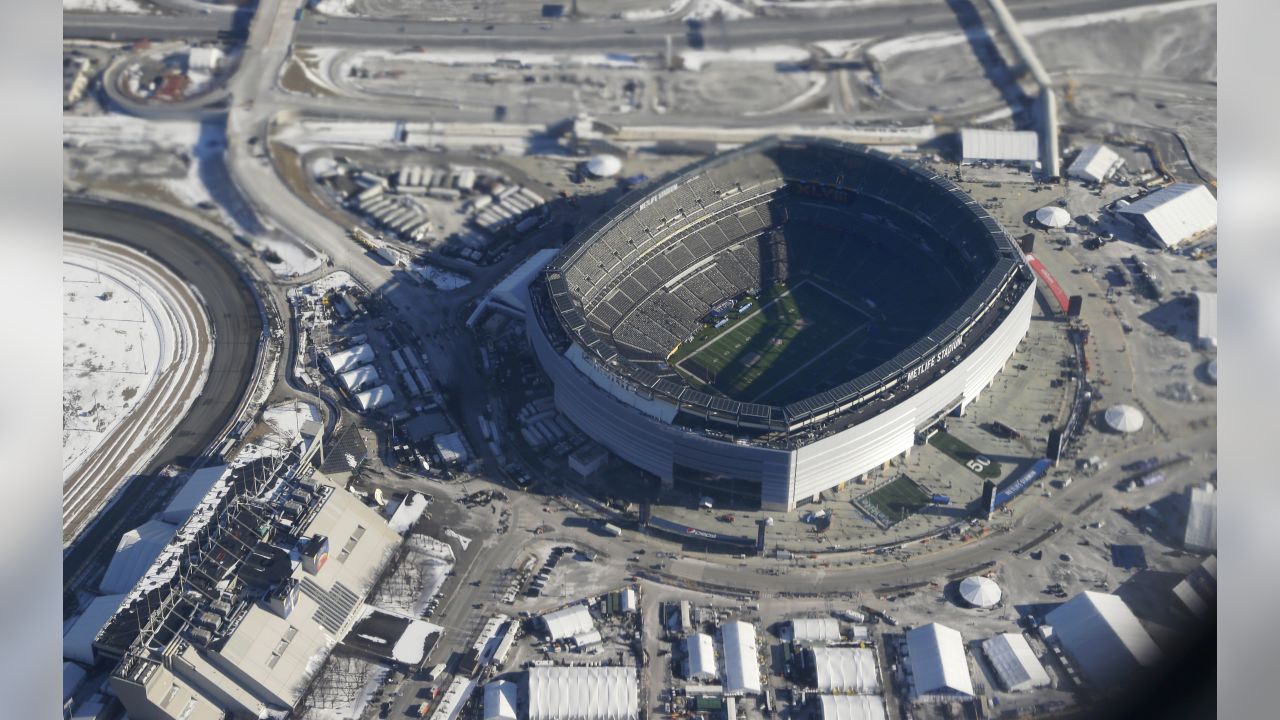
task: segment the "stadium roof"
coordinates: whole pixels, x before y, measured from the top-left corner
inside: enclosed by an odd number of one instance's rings
[[[1195,292],[1198,308],[1197,323],[1197,342],[1203,347],[1216,348],[1218,343],[1217,318],[1217,293],[1203,292]]]
[[[497,680],[487,684],[484,688],[483,715],[484,720],[517,720],[517,687],[515,683],[503,680]]]
[[[1158,241],[1166,247],[1174,247],[1216,226],[1217,220],[1217,200],[1204,185],[1179,183],[1161,189],[1119,209],[1118,213],[1141,216]]]
[[[1045,615],[1046,623],[1054,627],[1054,633],[1087,680],[1096,686],[1105,687],[1131,678],[1136,669],[1153,666],[1162,657],[1159,649],[1126,604],[1116,595],[1085,591]]]
[[[557,640],[576,636],[595,629],[594,623],[586,604],[577,604],[543,615],[542,619],[546,625],[548,633],[552,640]]]
[[[1206,559],[1173,588],[1173,593],[1190,612],[1198,617],[1205,615],[1211,608],[1216,600],[1216,556],[1211,556]]]
[[[493,301],[497,301],[513,310],[523,313],[528,310],[528,288],[530,284],[554,258],[559,250],[552,248],[537,251],[505,277],[489,292],[488,298]]]
[[[881,690],[878,674],[876,668],[874,651],[866,648],[811,648],[815,667],[818,690],[824,692],[851,692],[861,694],[878,694]]]
[[[1105,180],[1119,168],[1125,161],[1112,149],[1104,145],[1095,145],[1086,146],[1068,168],[1066,172],[1069,176],[1095,183],[1099,183]]]
[[[100,593],[126,593],[143,577],[174,535],[177,529],[175,525],[158,520],[152,520],[123,534],[110,563],[99,585]]]
[[[1206,483],[1202,486],[1191,486],[1187,491],[1188,508],[1183,541],[1184,547],[1190,551],[1207,553],[1216,551],[1216,531],[1217,497],[1213,483]]]
[[[211,465],[194,471],[160,514],[158,519],[168,522],[178,524],[186,520],[218,481],[230,471],[227,465]]]
[[[717,676],[715,651],[711,636],[704,633],[695,633],[686,637],[686,650],[688,657],[688,677],[692,679],[713,679]]]
[[[726,694],[736,695],[745,694],[759,694],[762,690],[755,626],[742,621],[734,621],[725,624],[722,629],[722,641],[724,657],[724,689]]]
[[[992,580],[981,576],[971,576],[966,578],[960,583],[959,591],[964,600],[973,606],[985,608],[990,607],[998,603],[1002,596],[1001,588]]]
[[[789,622],[792,640],[803,642],[828,642],[839,641],[841,637],[838,620],[832,618],[796,618]]]
[[[528,720],[630,720],[639,716],[638,681],[634,667],[603,666],[575,667],[534,666],[528,669]]]
[[[982,649],[1007,690],[1016,692],[1050,685],[1050,680],[1046,672],[1023,635],[1016,633],[1002,633],[982,642]]]
[[[356,396],[356,400],[361,409],[367,412],[376,409],[392,402],[395,400],[395,395],[390,386],[383,384],[359,393]]]
[[[886,720],[887,716],[883,699],[877,695],[823,695],[819,697],[821,712],[822,720]]]
[[[963,161],[982,160],[1005,162],[1035,162],[1039,157],[1039,145],[1037,132],[1031,131],[1013,131],[965,128],[960,131]]]
[[[937,623],[932,623],[906,632],[908,657],[913,675],[913,695],[917,698],[930,695],[957,695],[972,696],[974,692],[965,654],[962,636],[957,630]]]
[[[79,616],[66,631],[63,637],[63,652],[65,658],[89,665],[95,664],[92,645],[95,638],[125,599],[124,594],[95,597],[84,609]]]

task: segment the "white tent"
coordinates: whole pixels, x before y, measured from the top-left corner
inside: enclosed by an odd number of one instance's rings
[[[348,392],[355,392],[374,384],[380,382],[381,378],[376,368],[371,365],[366,365],[349,371],[340,375],[340,381]]]
[[[722,641],[724,657],[724,690],[726,695],[759,694],[762,690],[760,671],[755,629],[753,625],[742,621],[732,621],[722,627]]]
[[[906,632],[907,654],[913,677],[913,695],[916,699],[971,697],[974,693],[961,634],[952,628],[936,623],[932,623]]]
[[[1217,496],[1213,483],[1206,483],[1202,486],[1193,486],[1187,489],[1187,513],[1183,543],[1187,550],[1198,553],[1210,553],[1216,551],[1216,532]]]
[[[614,155],[604,154],[599,154],[592,157],[586,164],[586,169],[589,174],[597,178],[608,178],[616,175],[622,170],[622,163],[620,159]]]
[[[548,634],[552,640],[557,640],[577,636],[595,629],[593,620],[586,605],[582,604],[577,604],[543,615],[542,619],[546,626]]]
[[[982,642],[982,649],[1007,690],[1011,692],[1018,692],[1050,685],[1050,680],[1046,672],[1023,635],[1012,633],[1003,633]]]
[[[517,720],[517,687],[515,683],[503,680],[497,680],[487,684],[484,689],[483,716],[484,720]]]
[[[1150,636],[1121,598],[1116,595],[1084,591],[1047,614],[1044,621],[1053,627],[1054,634],[1088,682],[1100,688],[1132,681],[1135,670],[1155,665],[1161,659],[1161,653]]]
[[[869,694],[879,694],[881,688],[875,662],[874,652],[866,648],[812,648],[811,652],[816,672],[817,689],[822,692]]]
[[[1112,149],[1104,145],[1091,145],[1084,148],[1068,168],[1066,173],[1072,177],[1095,183],[1101,183],[1109,177],[1124,164],[1123,159]]]
[[[344,373],[362,365],[372,362],[374,358],[374,352],[368,344],[362,344],[347,349],[325,355],[325,362],[331,372],[338,374]]]
[[[1217,318],[1217,293],[1203,292],[1195,292],[1198,310],[1197,317],[1197,342],[1203,348],[1209,349],[1216,348],[1218,343]]]
[[[1108,408],[1103,415],[1106,423],[1113,431],[1124,433],[1131,433],[1140,430],[1144,424],[1144,417],[1141,411],[1129,405],[1120,404]]]
[[[99,585],[99,591],[103,593],[125,593],[131,590],[152,564],[176,532],[176,525],[158,520],[152,520],[123,534],[110,563]]]
[[[1046,206],[1037,210],[1035,216],[1038,223],[1047,228],[1059,228],[1067,226],[1071,222],[1071,218],[1068,212],[1061,207],[1055,206]]]
[[[383,384],[357,394],[356,399],[358,405],[363,412],[368,412],[388,404],[395,400],[395,395],[391,388],[387,385]]]
[[[1166,247],[1174,247],[1216,227],[1217,219],[1217,200],[1204,185],[1189,183],[1178,183],[1159,190],[1116,211],[1133,221],[1135,225],[1149,233],[1157,242]]]
[[[835,618],[793,618],[789,623],[792,640],[802,642],[832,642],[841,640],[839,624]]]
[[[633,588],[626,588],[621,592],[620,601],[620,608],[622,612],[635,612],[638,608],[638,596],[636,592]]]
[[[631,720],[639,717],[638,680],[634,667],[607,666],[571,667],[535,666],[528,669],[528,720]]]
[[[1007,162],[1026,164],[1034,163],[1039,157],[1038,133],[1031,131],[1013,131],[965,128],[960,131],[962,162],[986,161]]]
[[[883,698],[877,695],[819,695],[822,720],[886,720],[887,716]]]
[[[712,638],[704,633],[697,633],[687,636],[685,641],[688,660],[688,670],[687,675],[688,679],[707,680],[713,680],[717,677],[715,653]]]
[[[1211,555],[1206,559],[1173,588],[1173,592],[1182,605],[1195,616],[1202,617],[1211,609],[1216,600],[1216,557]]]
[[[91,665],[95,662],[92,649],[93,641],[125,599],[125,594],[96,597],[92,600],[64,633],[63,640],[63,648],[64,658]]]
[[[1000,587],[991,579],[979,576],[971,576],[966,578],[960,583],[959,591],[963,599],[971,605],[982,608],[988,608],[994,606],[1000,601],[1002,594]]]

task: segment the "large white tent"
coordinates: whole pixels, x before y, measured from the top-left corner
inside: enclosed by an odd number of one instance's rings
[[[1217,316],[1217,293],[1205,292],[1195,292],[1197,303],[1197,342],[1202,348],[1211,349],[1216,348],[1218,343]]]
[[[66,631],[63,637],[63,648],[64,658],[90,665],[96,663],[91,646],[94,640],[125,599],[125,594],[96,597],[89,603]]]
[[[841,640],[839,622],[834,618],[797,618],[789,621],[790,636],[792,640],[800,642],[832,642]]]
[[[936,623],[932,623],[906,632],[908,659],[913,677],[913,695],[916,699],[971,697],[974,693],[961,634],[955,629]]]
[[[1068,176],[1094,183],[1101,183],[1109,177],[1124,164],[1123,159],[1112,149],[1104,145],[1094,145],[1086,146],[1067,169]]]
[[[594,622],[586,605],[582,604],[576,604],[544,615],[542,619],[552,640],[558,640],[576,636],[595,630]]]
[[[1206,483],[1202,486],[1193,486],[1188,488],[1186,497],[1187,511],[1183,543],[1185,548],[1191,552],[1206,553],[1216,552],[1216,531],[1217,495],[1213,483]]]
[[[504,680],[497,680],[487,684],[484,688],[483,705],[483,720],[517,720],[517,687],[515,683]]]
[[[698,680],[712,680],[717,677],[716,664],[716,658],[712,638],[704,633],[696,633],[687,636],[685,641],[688,667],[687,678]]]
[[[373,361],[374,357],[373,349],[367,344],[361,344],[347,349],[325,355],[325,361],[330,371],[336,374],[344,373]]]
[[[608,154],[599,154],[592,157],[586,164],[586,169],[589,174],[597,178],[608,178],[616,175],[622,170],[622,162],[618,157]]]
[[[817,689],[822,692],[876,694],[881,691],[873,650],[865,648],[812,648],[811,652],[816,674]]]
[[[1204,185],[1189,183],[1178,183],[1159,190],[1117,210],[1164,247],[1174,247],[1216,227],[1217,219],[1217,200]]]
[[[573,667],[535,666],[528,669],[528,720],[631,720],[639,717],[638,682],[635,667],[605,666]]]
[[[395,400],[395,396],[390,386],[383,384],[357,394],[355,398],[358,405],[363,412],[368,412],[391,403]]]
[[[371,365],[366,365],[354,369],[340,375],[339,380],[348,392],[356,392],[364,388],[380,382],[381,378],[376,368]]]
[[[1016,633],[1002,633],[982,642],[982,649],[1007,690],[1011,692],[1018,692],[1050,685],[1049,677],[1024,636]]]
[[[1070,215],[1066,210],[1061,207],[1055,206],[1045,206],[1036,211],[1035,215],[1036,221],[1046,228],[1061,228],[1067,226],[1071,221]]]
[[[151,520],[123,534],[110,563],[99,585],[100,592],[108,594],[129,592],[147,571],[176,532],[176,525],[158,520]]]
[[[887,716],[883,699],[878,695],[820,695],[819,699],[821,711],[822,720],[886,720]]]
[[[1108,427],[1117,432],[1124,433],[1131,433],[1140,430],[1144,424],[1144,417],[1141,411],[1131,405],[1119,404],[1107,409],[1104,414],[1104,419]]]
[[[963,599],[972,606],[983,608],[988,608],[995,605],[1000,601],[1002,594],[1000,587],[991,579],[980,576],[970,576],[961,581],[959,591]]]
[[[962,162],[988,161],[1030,164],[1038,160],[1039,152],[1038,133],[1031,131],[1015,131],[965,128],[960,131]]]
[[[762,688],[755,629],[753,625],[742,621],[734,621],[725,624],[722,629],[722,639],[724,659],[724,691],[726,695],[760,694]]]
[[[1055,636],[1088,682],[1096,687],[1106,687],[1133,680],[1135,670],[1155,665],[1161,659],[1161,653],[1148,633],[1121,598],[1112,594],[1083,591],[1045,616],[1046,624],[1051,625]]]

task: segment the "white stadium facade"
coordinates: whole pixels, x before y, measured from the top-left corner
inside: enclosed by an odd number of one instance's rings
[[[530,286],[528,333],[539,362],[554,384],[556,408],[612,453],[678,489],[710,495],[722,490],[737,502],[786,511],[859,477],[912,448],[916,434],[950,412],[961,412],[995,381],[1028,331],[1034,303],[1035,279],[1011,238],[967,193],[926,167],[872,149],[828,140],[769,138],[696,164],[632,194],[578,235]],[[698,389],[666,364],[673,352],[699,328],[712,308],[766,286],[825,270],[863,296],[876,356],[826,386],[806,388],[808,395],[770,404]],[[926,277],[920,296],[877,305],[866,288],[908,276]],[[903,263],[911,269],[895,276],[882,270]],[[911,311],[911,323],[885,312]]]

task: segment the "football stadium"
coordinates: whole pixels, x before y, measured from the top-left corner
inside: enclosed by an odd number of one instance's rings
[[[660,478],[665,486],[735,505],[787,510],[875,469],[913,447],[917,432],[974,401],[1008,362],[1029,328],[1036,281],[1011,238],[967,193],[926,167],[873,149],[828,140],[769,138],[699,162],[630,195],[580,233],[530,286],[530,342],[555,388],[556,407],[618,457]]]

